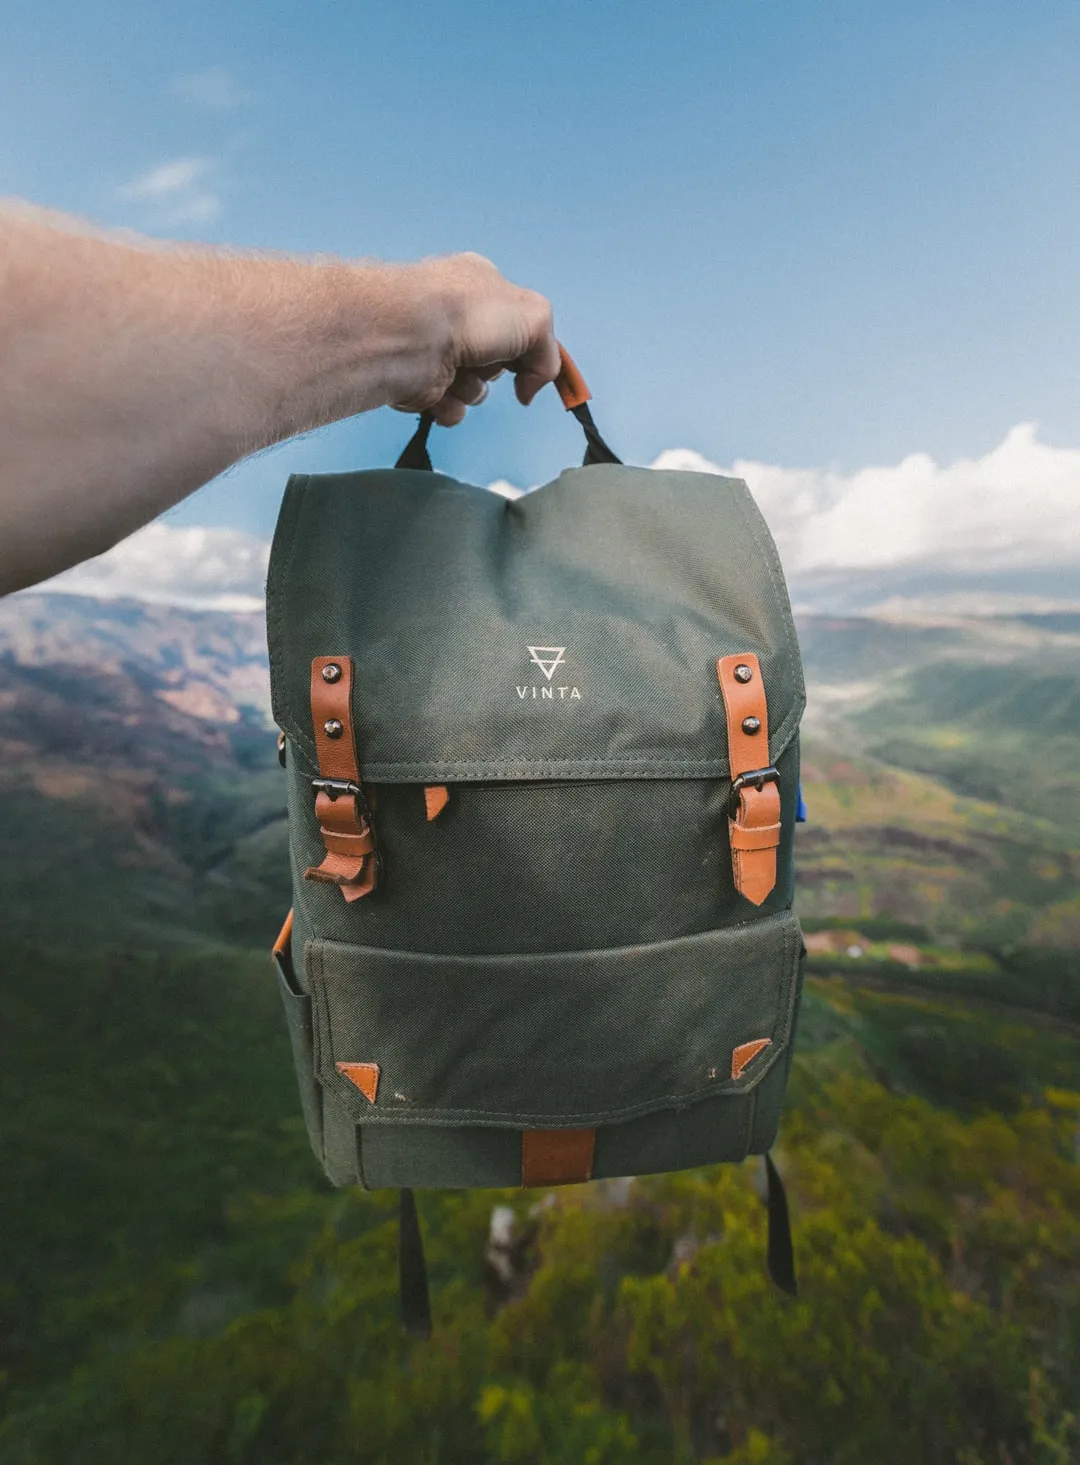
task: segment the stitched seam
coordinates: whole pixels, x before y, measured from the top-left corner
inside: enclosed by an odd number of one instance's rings
[[[464,1121],[490,1120],[518,1128],[538,1127],[589,1126],[642,1116],[663,1108],[680,1109],[709,1096],[737,1098],[753,1091],[774,1065],[784,1047],[779,1045],[769,1064],[756,1074],[752,1085],[734,1088],[711,1083],[707,1086],[659,1097],[640,1104],[619,1109],[548,1113],[499,1111],[464,1109],[403,1108],[392,1117],[384,1111],[382,1115],[366,1122],[400,1123],[429,1121],[435,1124],[452,1124]],[[343,1097],[353,1098],[344,1091],[345,1081],[337,1074]]]
[[[358,1123],[354,1125],[354,1133],[357,1177],[360,1187],[367,1191],[371,1188],[365,1180],[362,1157],[363,1146],[362,1137],[363,1125]]]
[[[746,1107],[746,1120],[744,1128],[744,1136],[742,1146],[744,1159],[749,1155],[753,1139],[754,1121],[756,1115],[757,1097],[760,1085],[755,1085],[753,1089],[746,1091],[747,1102]]]
[[[317,752],[313,736],[305,732],[294,723],[288,705],[285,668],[273,654],[273,647],[285,645],[280,629],[284,602],[300,535],[299,526],[308,497],[311,475],[302,475],[288,483],[283,509],[288,515],[281,527],[288,536],[285,547],[284,568],[279,573],[273,549],[278,541],[275,533],[268,579],[268,611],[273,607],[273,628],[271,634],[269,613],[268,622],[272,705],[282,713],[277,724],[303,745],[317,763]],[[269,591],[272,580],[273,594]]]
[[[292,483],[291,478],[286,488],[278,523],[272,542],[267,581],[267,612],[268,646],[271,674],[271,702],[277,712],[279,702],[281,712],[287,712],[283,671],[279,672],[273,652],[275,645],[281,645],[279,633],[282,612],[281,603],[285,593],[283,584],[290,564],[295,542],[295,512],[293,508]],[[279,571],[279,557],[285,560],[285,572]]]
[[[568,959],[583,958],[590,966],[611,956],[640,955],[643,948],[636,943],[615,947],[583,948],[563,952],[466,954],[456,953],[432,953],[394,948],[370,947],[320,936],[311,942],[319,947],[320,979],[323,975],[322,959],[324,947],[332,946],[365,956],[443,965],[483,966],[498,963],[542,963],[546,961],[563,965]],[[785,931],[784,958],[790,960],[789,948],[798,933],[795,918],[790,907],[726,925],[646,944],[646,949],[654,953],[661,948],[687,948],[692,942],[703,946],[730,933],[749,933],[759,925],[768,923]]]
[[[553,759],[511,758],[495,762],[491,760],[428,760],[398,761],[384,764],[372,763],[370,767],[403,768],[452,767],[470,768],[509,767],[535,764],[554,767],[579,767],[586,768],[620,763],[633,764],[646,764],[660,768],[693,767],[714,767],[718,760],[713,759],[679,760],[668,762],[647,756],[635,755],[615,755],[609,757],[593,759],[575,759],[557,760]]]
[[[316,1000],[316,990],[322,988],[322,948],[310,937],[305,944],[305,964],[308,972],[309,992],[313,1016],[313,1075],[318,1085],[320,1122],[319,1129],[319,1158],[325,1169],[327,1161],[326,1144],[326,1125],[324,1084],[320,1073],[324,1042],[330,1041],[323,1031],[323,1026],[326,1016],[321,1009],[323,1005]],[[316,967],[318,978],[316,982]]]
[[[726,778],[730,775],[730,759],[690,759],[665,761],[645,756],[616,755],[602,758],[561,760],[518,757],[496,760],[420,760],[385,762],[361,762],[361,778],[371,781],[391,781],[394,775],[407,772],[421,775],[428,770],[447,770],[466,774],[473,772],[492,773],[520,768],[535,770],[547,769],[554,775],[573,771],[637,769],[644,773],[666,774],[692,770],[698,776],[705,774]],[[314,755],[314,742],[289,719],[283,719],[279,725]],[[797,720],[782,739],[778,736],[770,741],[774,761],[786,751],[798,724]],[[504,781],[512,781],[512,775],[507,774]],[[781,727],[787,729],[789,718]]]

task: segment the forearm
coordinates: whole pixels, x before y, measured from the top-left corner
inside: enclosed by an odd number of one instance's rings
[[[428,356],[433,380],[449,347],[450,323],[414,279],[425,267],[243,256],[202,249],[139,247],[94,235],[65,232],[27,210],[0,207],[0,594],[27,585],[104,550],[247,454],[303,430],[393,401],[398,384],[416,376],[417,355]]]

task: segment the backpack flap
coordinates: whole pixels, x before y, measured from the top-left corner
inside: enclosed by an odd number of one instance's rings
[[[806,698],[793,623],[775,546],[744,482],[714,475],[597,464],[564,472],[554,481],[514,501],[434,473],[405,469],[290,479],[271,553],[267,598],[274,716],[314,777],[319,769],[312,724],[311,673],[314,658],[348,655],[353,663],[352,711],[361,778],[367,783],[442,786],[456,783],[533,780],[730,778],[727,726],[715,669],[719,658],[749,651],[757,656],[768,707],[769,736],[761,765],[774,764],[796,733]]]

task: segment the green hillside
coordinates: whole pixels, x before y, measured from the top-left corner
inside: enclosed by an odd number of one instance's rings
[[[218,951],[203,958],[19,958],[0,1030],[5,1155],[21,1183],[0,1196],[0,1227],[18,1264],[6,1274],[3,1317],[8,1409],[0,1440],[4,1462],[294,1462],[685,1461],[994,1462],[1004,1444],[1015,1461],[1071,1460],[1080,1420],[1080,1032],[986,1012],[965,998],[873,992],[845,976],[809,978],[779,1160],[793,1209],[801,1292],[796,1303],[774,1291],[765,1275],[760,1163],[559,1191],[552,1206],[524,1191],[422,1195],[437,1327],[431,1344],[409,1344],[396,1322],[393,1194],[332,1193],[317,1179],[297,1113],[284,1035],[267,966]],[[485,1269],[488,1220],[501,1203],[519,1218],[512,1300]]]

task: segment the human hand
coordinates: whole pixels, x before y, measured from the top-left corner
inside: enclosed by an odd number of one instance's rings
[[[481,403],[488,394],[488,383],[508,370],[514,374],[516,397],[527,406],[543,386],[556,380],[562,364],[553,329],[551,304],[543,295],[507,281],[492,262],[480,255],[468,252],[424,260],[404,268],[411,273],[409,297],[417,317],[415,339],[419,346],[395,381],[389,405],[408,414],[430,411],[437,423],[448,428],[463,421],[468,407]]]

